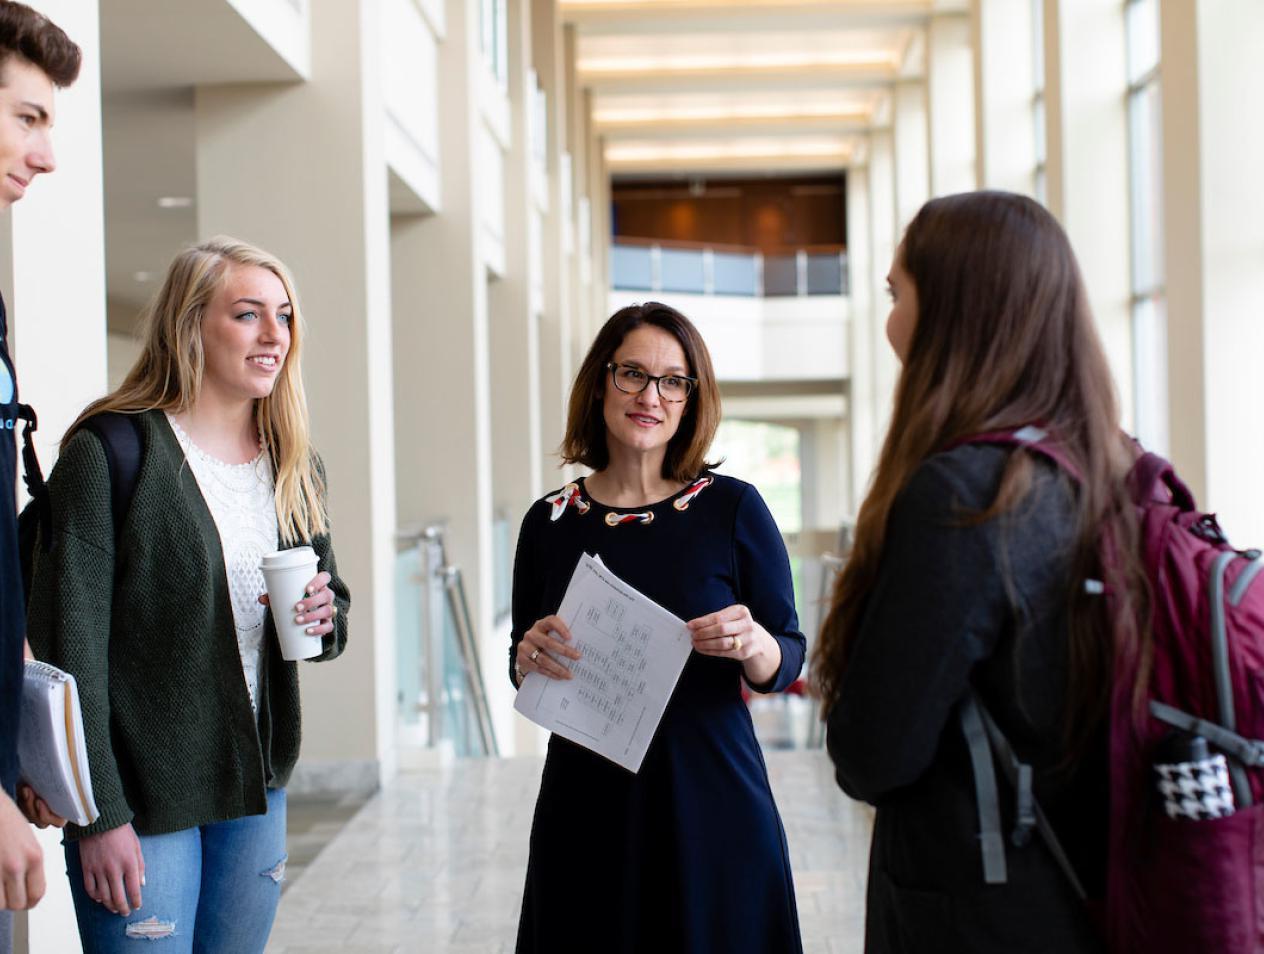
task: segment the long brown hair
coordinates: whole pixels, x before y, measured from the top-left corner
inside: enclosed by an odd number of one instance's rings
[[[282,284],[291,307],[290,346],[271,394],[255,402],[254,417],[275,472],[275,502],[281,541],[286,544],[305,542],[328,529],[323,483],[310,442],[308,415],[300,363],[305,328],[292,278],[283,264],[271,254],[234,238],[220,236],[181,251],[171,263],[162,286],[143,316],[143,351],[118,389],[89,405],[68,429],[62,441],[67,441],[89,417],[102,412],[135,413],[156,409],[177,413],[191,409],[200,395],[204,365],[202,322],[207,307],[225,279],[230,265],[262,267],[275,274]]]
[[[638,327],[647,325],[662,329],[673,335],[684,350],[691,376],[697,379],[697,386],[689,398],[677,430],[669,442],[660,474],[666,480],[688,481],[712,465],[705,459],[721,417],[720,395],[708,350],[697,328],[676,309],[658,302],[646,302],[621,308],[604,324],[581,365],[571,390],[566,430],[560,452],[563,462],[581,464],[598,471],[609,465],[609,455],[601,399],[609,377],[608,364],[628,334]]]
[[[908,227],[898,256],[918,295],[917,318],[896,392],[892,419],[869,491],[859,511],[853,550],[841,574],[813,656],[813,678],[826,711],[838,699],[849,648],[876,577],[891,507],[924,459],[968,435],[1037,423],[1054,434],[1081,474],[1074,502],[1075,529],[1067,596],[1070,613],[1066,746],[1078,751],[1107,710],[1112,660],[1116,645],[1137,656],[1142,674],[1148,671],[1147,649],[1140,633],[1146,586],[1135,553],[1137,522],[1122,479],[1132,458],[1130,443],[1120,429],[1118,403],[1108,365],[1094,325],[1078,266],[1066,235],[1050,213],[1030,198],[1002,192],[975,192],[939,198],[925,204]],[[1006,514],[1022,502],[1031,486],[1032,466],[1029,454],[1012,453],[993,501],[979,521]],[[1104,579],[1111,597],[1109,619],[1105,600],[1084,593],[1085,579]],[[1101,555],[1104,538],[1117,556],[1103,562]]]

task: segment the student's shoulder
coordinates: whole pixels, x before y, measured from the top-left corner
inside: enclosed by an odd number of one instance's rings
[[[713,512],[725,514],[739,526],[753,522],[760,526],[772,520],[771,513],[757,486],[751,482],[729,475],[707,471],[698,480],[710,479],[705,488],[705,494],[709,497],[708,506]]]
[[[927,515],[948,514],[958,520],[963,513],[986,511],[995,500],[1008,464],[1016,449],[1005,445],[981,444],[964,444],[930,455],[918,466],[896,502],[898,508]],[[1069,484],[1056,466],[1042,456],[1032,454],[1033,478],[1030,490],[1037,510],[1063,511],[1070,505],[1072,493]]]
[[[971,506],[985,506],[990,503],[1011,452],[1008,447],[986,444],[964,444],[930,455],[914,470],[903,496],[915,499],[939,501],[952,497]]]

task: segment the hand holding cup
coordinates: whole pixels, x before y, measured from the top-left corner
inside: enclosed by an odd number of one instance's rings
[[[306,635],[319,636],[327,635],[333,631],[333,621],[336,614],[333,591],[329,587],[331,574],[321,571],[304,587],[305,597],[296,603],[294,620],[295,624],[306,624]],[[271,604],[266,593],[259,597],[259,602],[266,606]]]
[[[260,562],[268,592],[259,599],[271,609],[283,659],[289,660],[307,659],[319,655],[323,648],[321,637],[332,632],[335,613],[334,596],[328,585],[331,578],[328,572],[315,573],[319,561],[311,547],[297,547],[265,555]]]

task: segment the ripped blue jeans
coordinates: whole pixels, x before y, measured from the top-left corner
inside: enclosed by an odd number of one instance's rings
[[[153,954],[210,954],[214,952],[263,953],[279,902],[286,857],[286,798],[284,790],[269,790],[267,814],[249,816],[167,834],[139,836],[146,868],[141,907],[124,918],[86,897],[76,842],[67,843],[64,852],[84,954],[109,954],[144,951]]]

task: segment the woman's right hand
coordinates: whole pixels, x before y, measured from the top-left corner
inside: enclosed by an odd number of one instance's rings
[[[565,623],[556,614],[539,619],[524,635],[517,648],[516,667],[523,674],[536,671],[549,678],[562,680],[574,678],[569,669],[553,657],[564,657],[576,660],[581,659],[581,652],[565,644],[572,639]]]
[[[139,840],[130,823],[116,828],[82,838],[78,843],[80,863],[85,891],[88,897],[104,906],[113,913],[126,916],[142,906],[141,887],[144,883],[145,865]]]

